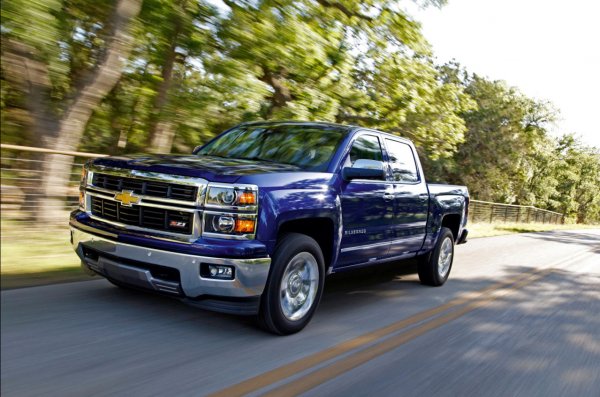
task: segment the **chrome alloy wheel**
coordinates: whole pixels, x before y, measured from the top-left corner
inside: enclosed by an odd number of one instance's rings
[[[444,239],[440,248],[438,259],[438,273],[441,278],[446,277],[452,263],[453,249],[453,244],[451,238],[448,237]]]
[[[317,261],[314,256],[307,252],[300,252],[289,261],[285,269],[282,279],[280,289],[280,306],[285,317],[289,320],[295,321],[304,317],[308,312],[312,306],[318,289],[319,271]]]

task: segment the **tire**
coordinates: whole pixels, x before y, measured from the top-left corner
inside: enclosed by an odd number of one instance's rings
[[[418,258],[418,272],[419,278],[422,284],[432,286],[440,286],[444,284],[448,278],[451,270],[454,256],[454,237],[451,230],[442,226],[438,239],[434,248],[430,253],[423,255]]]
[[[260,325],[269,332],[281,335],[293,334],[301,330],[308,324],[317,308],[322,296],[324,281],[324,261],[322,252],[317,242],[312,238],[302,234],[294,233],[288,233],[281,238],[276,247],[270,272],[265,289],[262,295],[258,317]]]

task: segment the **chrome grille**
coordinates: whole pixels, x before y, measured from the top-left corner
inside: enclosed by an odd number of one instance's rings
[[[162,231],[185,234],[192,234],[193,230],[194,217],[194,213],[146,206],[133,205],[129,207],[121,205],[119,202],[113,200],[95,196],[91,196],[91,211],[92,215],[111,221],[121,223],[127,225],[135,226]]]
[[[109,190],[118,191],[127,190],[139,195],[185,201],[196,201],[198,190],[198,186],[184,185],[174,183],[154,181],[148,180],[124,177],[116,175],[98,173],[94,173],[92,180],[93,186]]]

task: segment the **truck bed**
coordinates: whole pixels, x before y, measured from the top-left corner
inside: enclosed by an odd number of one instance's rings
[[[438,184],[428,184],[429,193],[433,197],[449,195],[460,195],[465,197],[469,196],[467,187],[458,185]]]

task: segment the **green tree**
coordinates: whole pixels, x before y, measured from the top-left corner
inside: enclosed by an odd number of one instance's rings
[[[465,92],[477,103],[477,108],[463,113],[467,128],[465,140],[459,147],[454,160],[454,168],[451,172],[450,179],[467,185],[474,197],[483,200],[511,203],[530,204],[538,201],[531,186],[525,188],[532,181],[538,185],[545,182],[533,173],[532,159],[539,156],[547,139],[546,126],[553,120],[554,112],[547,104],[537,102],[523,95],[515,89],[507,86],[504,82],[488,80],[475,75],[468,80]]]
[[[20,0],[2,1],[2,72],[11,86],[24,93],[26,106],[29,116],[29,135],[43,145],[59,150],[76,150],[93,111],[99,106],[103,98],[112,90],[119,80],[133,43],[131,32],[134,20],[141,8],[141,0],[117,0],[113,9],[105,3],[91,3],[84,1],[52,2],[24,2]],[[54,155],[47,155],[44,164],[44,179],[42,187],[45,199],[40,202],[42,220],[54,221],[58,215],[55,210],[63,204],[61,198],[66,194],[72,166],[72,156]],[[33,23],[33,34],[25,27],[29,17]]]
[[[585,146],[570,133],[560,138],[556,147],[556,155],[561,163],[557,171],[557,177],[559,181],[554,198],[555,209],[580,223],[600,222],[600,196],[598,192],[600,188],[600,151],[596,148]]]

